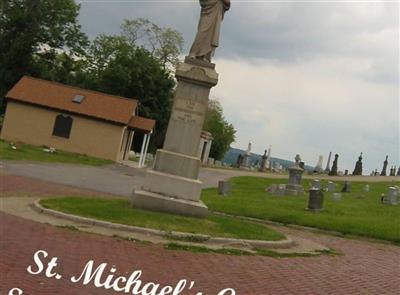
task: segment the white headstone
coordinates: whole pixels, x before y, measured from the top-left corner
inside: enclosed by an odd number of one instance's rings
[[[334,192],[336,188],[336,184],[331,181],[329,181],[328,184],[327,188],[327,192]]]
[[[331,199],[337,201],[341,200],[342,196],[342,194],[340,193],[334,193],[331,195]]]
[[[390,205],[398,205],[398,195],[399,193],[397,188],[395,187],[389,187],[387,196],[384,200],[384,203]]]

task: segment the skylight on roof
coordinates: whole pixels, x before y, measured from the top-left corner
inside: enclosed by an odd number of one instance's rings
[[[82,103],[85,97],[86,96],[80,95],[75,95],[72,101],[75,103],[79,103],[78,104]]]

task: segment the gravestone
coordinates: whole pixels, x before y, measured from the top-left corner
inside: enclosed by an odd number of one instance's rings
[[[363,190],[366,194],[367,193],[370,191],[370,187],[368,183],[367,185],[364,186]]]
[[[214,165],[215,163],[215,166],[221,167],[222,165],[222,161],[219,160],[215,160]]]
[[[286,191],[286,185],[282,184],[279,184],[275,193],[277,195],[281,195],[279,196],[285,195]]]
[[[327,192],[334,192],[336,188],[336,184],[330,181],[329,180],[327,187]]]
[[[314,188],[321,189],[321,181],[317,179],[316,179],[312,181],[312,183],[311,187]]]
[[[274,194],[278,189],[278,185],[277,184],[274,184],[270,185],[270,186],[266,188],[266,192]]]
[[[210,157],[208,159],[208,163],[206,163],[210,166],[213,166],[215,163],[215,159]]]
[[[395,167],[391,167],[390,172],[390,176],[396,176],[396,167],[394,166]]]
[[[309,198],[307,210],[314,212],[318,212],[324,209],[323,208],[324,195],[321,189],[313,188],[309,190]]]
[[[232,186],[230,182],[228,181],[219,181],[218,186],[218,194],[221,195],[225,196],[229,194],[231,191]]]
[[[397,172],[397,176],[400,176],[400,165]]]
[[[388,156],[386,156],[386,158],[384,162],[384,163],[380,176],[386,176],[387,174],[388,158]]]
[[[324,172],[327,174],[330,174],[331,169],[330,168],[330,164],[331,160],[332,152],[330,152],[328,158],[327,164]]]
[[[332,168],[329,174],[331,176],[337,176],[338,174],[338,161],[339,155],[337,154],[335,154],[335,158],[333,163]]]
[[[202,183],[199,179],[199,172],[201,165],[201,161],[198,155],[201,134],[206,113],[209,103],[210,89],[218,84],[218,75],[211,60],[217,44],[222,17],[224,13],[221,6],[214,6],[210,3],[201,4],[201,12],[197,35],[187,58],[176,67],[175,75],[177,82],[173,104],[163,148],[157,151],[152,170],[147,170],[142,188],[133,192],[131,202],[134,207],[148,210],[205,218],[208,213],[208,208],[200,199]],[[203,29],[212,23],[210,31]]]
[[[259,168],[259,172],[265,172],[267,168],[267,162],[268,158],[267,154],[268,152],[269,151],[265,150],[264,154],[261,159],[260,167]]]
[[[345,181],[344,185],[342,189],[342,192],[345,193],[351,193],[351,183],[349,181]]]
[[[386,197],[382,200],[384,204],[390,205],[394,205],[394,206],[398,205],[399,189],[395,187],[389,187],[388,192]]]
[[[349,172],[346,168],[344,175],[347,176]]]
[[[287,186],[286,184],[285,194],[288,195],[299,195],[304,194],[304,189],[302,185],[301,186],[302,176],[303,172],[304,174],[304,169],[300,168],[300,164],[301,160],[300,155],[296,155],[295,162],[294,166],[293,166],[288,169],[289,171],[289,178]]]
[[[336,201],[340,201],[342,198],[342,194],[340,193],[334,193],[331,195],[331,199]]]
[[[362,169],[363,171],[362,164],[362,157],[363,153],[361,153],[357,162],[356,163],[355,168],[353,172],[353,175],[362,175]]]
[[[238,157],[238,167],[241,169],[246,170],[250,170],[251,164],[251,151],[252,145],[249,141],[247,150],[242,154],[241,154],[239,159]]]
[[[323,166],[323,157],[324,156],[320,155],[317,163],[314,169],[314,173],[322,173],[323,171],[322,164]]]

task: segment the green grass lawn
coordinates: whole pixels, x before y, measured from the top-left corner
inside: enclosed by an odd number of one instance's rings
[[[73,197],[64,197],[66,198],[46,199],[39,201],[44,207],[70,214],[103,220],[115,223],[158,229],[169,232],[173,231],[177,231],[198,234],[204,234],[216,237],[225,237],[247,239],[275,241],[285,239],[283,235],[274,231],[263,225],[239,220],[234,218],[211,215],[206,219],[201,219],[185,217],[142,210],[131,208],[128,200],[114,199],[89,199]]]
[[[233,189],[231,194],[226,197],[219,196],[216,189],[208,189],[203,191],[202,199],[211,210],[236,215],[258,218],[291,224],[295,224],[336,231],[346,234],[375,238],[400,243],[400,206],[392,206],[380,204],[381,193],[386,193],[389,186],[400,183],[370,183],[370,193],[363,193],[362,189],[366,183],[352,182],[352,193],[344,193],[341,201],[330,200],[330,193],[325,193],[324,210],[320,213],[313,213],[304,210],[308,203],[308,194],[301,196],[275,196],[265,192],[265,188],[274,183],[285,183],[285,180],[277,180],[253,177],[237,177],[232,180]],[[308,189],[310,180],[303,180],[304,189]],[[337,183],[337,193],[342,189],[342,183]],[[360,195],[366,196],[363,198],[356,198]]]
[[[19,160],[40,162],[61,163],[82,164],[86,165],[99,166],[113,163],[112,161],[100,159],[98,158],[61,151],[58,150],[54,153],[47,153],[43,151],[43,147],[37,147],[25,144],[17,144],[17,150],[13,150],[8,142],[0,140],[0,159],[7,160]]]

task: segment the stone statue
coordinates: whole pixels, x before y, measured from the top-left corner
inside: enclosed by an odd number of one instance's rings
[[[191,48],[189,55],[190,58],[194,58],[202,60],[210,63],[213,56],[215,51],[219,44],[219,40],[221,23],[224,17],[225,12],[230,9],[230,0],[200,0],[201,12],[197,35]]]
[[[359,157],[358,161],[356,163],[355,168],[353,172],[353,175],[362,175],[362,169],[363,171],[362,164],[362,159],[363,153],[361,153],[361,155]]]
[[[295,158],[295,165],[298,166],[300,165],[301,159],[300,155],[298,153]]]

